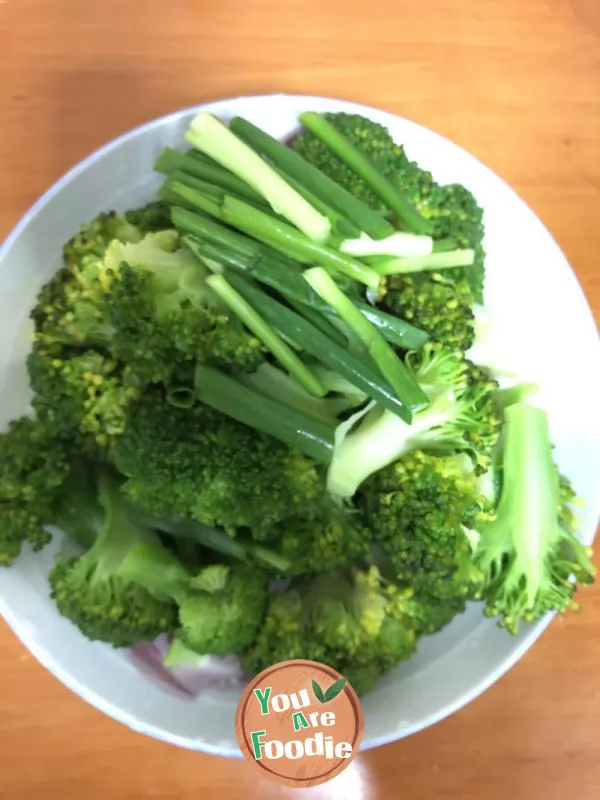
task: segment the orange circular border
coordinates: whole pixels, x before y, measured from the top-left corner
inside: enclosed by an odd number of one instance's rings
[[[306,778],[292,778],[278,773],[255,758],[245,725],[245,717],[249,700],[254,697],[254,689],[275,673],[290,667],[305,667],[313,669],[334,680],[344,677],[341,673],[322,663],[303,659],[296,659],[277,663],[267,668],[253,678],[245,688],[239,703],[236,715],[236,737],[245,760],[260,771],[263,776],[280,785],[298,788],[306,788],[322,784],[334,778],[350,764],[357,753],[364,734],[364,719],[359,698],[352,686],[347,682],[342,691],[348,699],[354,714],[355,726],[354,735],[351,742],[352,752],[348,758],[338,759],[334,766],[326,772]]]

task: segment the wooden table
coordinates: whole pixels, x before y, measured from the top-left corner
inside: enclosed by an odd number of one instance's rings
[[[474,153],[510,183],[545,222],[571,261],[596,313],[600,312],[600,2],[594,0],[453,0],[356,2],[352,0],[166,0],[0,0],[0,154],[3,176],[0,198],[0,235],[5,235],[30,205],[65,170],[105,141],[154,116],[205,100],[238,94],[283,91],[339,96],[379,106],[432,127]],[[588,800],[600,797],[600,588],[587,592],[584,614],[555,622],[534,648],[507,676],[469,707],[420,735],[359,757],[349,771],[328,785],[301,795],[313,798],[389,798],[479,800],[557,800],[567,795]],[[133,733],[83,703],[40,667],[3,624],[0,630],[0,796],[12,800],[147,800],[176,800],[298,797],[256,780],[245,764],[182,751]]]

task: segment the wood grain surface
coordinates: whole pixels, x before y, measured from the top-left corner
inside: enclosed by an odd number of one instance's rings
[[[39,194],[83,156],[128,128],[170,111],[205,100],[246,93],[309,92],[365,102],[408,117],[445,134],[484,161],[512,185],[548,226],[574,267],[598,320],[600,309],[600,9],[599,0],[373,0],[0,0],[0,156],[2,167],[0,236],[5,236]],[[356,799],[557,800],[568,795],[586,800],[600,798],[600,588],[586,592],[584,613],[555,622],[531,652],[504,678],[470,706],[416,737],[359,756],[346,772],[324,787],[300,791],[308,798]],[[137,735],[86,705],[47,673],[23,648],[4,624],[0,624],[0,796],[12,800],[176,800],[298,797],[298,790],[284,790],[258,780],[245,764],[183,751]]]

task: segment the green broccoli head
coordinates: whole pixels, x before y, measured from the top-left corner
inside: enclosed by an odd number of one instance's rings
[[[104,511],[103,526],[91,548],[81,556],[65,560],[59,559],[50,576],[51,594],[61,614],[73,622],[89,640],[106,642],[116,647],[128,647],[138,642],[152,640],[162,633],[172,630],[176,622],[176,607],[170,602],[156,599],[141,586],[122,579],[117,572],[129,552],[139,544],[152,540],[151,532],[133,520],[116,483],[104,473],[98,480],[99,499]],[[82,512],[87,513],[87,503]]]
[[[522,401],[506,407],[502,457],[502,482],[498,504],[491,518],[473,526],[478,531],[478,541],[475,552],[475,563],[485,576],[483,592],[487,615],[499,619],[500,626],[516,635],[522,622],[533,622],[552,610],[562,614],[569,609],[579,609],[574,597],[579,586],[594,583],[596,570],[591,560],[591,550],[580,543],[572,533],[572,516],[567,504],[572,498],[572,491],[567,481],[561,477],[553,460],[547,415],[544,411]]]
[[[53,522],[53,508],[69,472],[71,459],[70,445],[56,439],[44,423],[26,416],[11,423],[7,432],[0,434],[0,565],[10,565],[19,555],[23,546],[27,541],[36,552],[49,543],[51,536],[45,527]]]
[[[124,216],[113,211],[101,213],[91,221],[83,224],[78,232],[63,248],[63,256],[66,267],[74,274],[84,271],[87,264],[92,264],[103,257],[107,247],[114,239],[123,242],[138,242],[142,236],[141,231]]]
[[[141,587],[106,575],[87,560],[73,558],[69,560],[59,561],[50,574],[51,594],[61,614],[78,627],[85,637],[92,641],[101,641],[110,644],[116,648],[130,647],[139,642],[151,641],[162,633],[172,630],[176,623],[175,609],[169,604],[155,599]]]
[[[305,514],[293,517],[274,527],[269,533],[269,537],[278,553],[288,561],[290,566],[285,572],[290,575],[300,575],[325,571],[359,562],[368,553],[371,542],[371,534],[358,515],[346,509],[329,502],[319,504],[315,507],[316,513],[311,515]]]
[[[452,240],[454,247],[460,249],[473,249],[475,253],[475,261],[470,267],[453,269],[448,272],[449,277],[457,282],[467,281],[475,302],[481,302],[483,288],[485,252],[483,247],[484,233],[483,210],[472,193],[465,186],[458,184],[439,185],[434,180],[430,172],[422,169],[414,162],[405,159],[398,162],[397,168],[392,176],[392,180],[415,207],[433,226],[432,236],[437,240]]]
[[[100,455],[109,451],[114,439],[123,432],[128,405],[139,395],[139,388],[124,381],[122,365],[113,358],[95,350],[69,350],[58,345],[48,346],[35,345],[28,357],[28,371],[34,395],[32,403],[38,417],[54,437],[74,442],[85,452],[91,455]]]
[[[325,115],[330,124],[352,142],[391,183],[395,185],[422,216],[433,224],[434,239],[452,239],[455,248],[471,249],[475,250],[475,263],[467,268],[457,268],[450,271],[450,279],[458,283],[466,281],[474,302],[482,299],[484,273],[484,257],[483,242],[484,236],[483,211],[472,193],[464,186],[455,184],[441,185],[436,182],[431,173],[408,159],[403,147],[395,143],[389,131],[382,125],[358,115],[343,113],[330,113]],[[291,146],[299,154],[373,209],[385,213],[386,209],[382,202],[355,173],[330,151],[328,147],[308,130],[302,130],[292,141]],[[433,279],[426,276],[425,283]]]
[[[191,371],[196,360],[237,371],[253,371],[264,359],[264,347],[226,308],[205,283],[207,273],[190,250],[181,246],[179,233],[160,224],[161,206],[141,208],[129,214],[139,227],[118,216],[102,215],[85,227],[65,248],[65,266],[42,288],[32,315],[34,323],[34,341],[43,346],[65,345],[101,349],[128,365],[138,384],[169,381],[183,371]]]
[[[31,313],[34,327],[33,338],[34,344],[50,347],[61,345],[109,347],[113,332],[102,305],[103,288],[93,278],[89,280],[77,277],[69,270],[63,267],[43,286],[37,297],[36,304]]]
[[[139,375],[147,375],[151,382],[168,380],[178,364],[205,362],[224,369],[253,372],[264,359],[264,349],[260,341],[247,330],[237,318],[233,317],[205,281],[208,273],[189,250],[180,247],[179,235],[173,229],[146,235],[139,243],[131,244],[113,242],[108,249],[104,264],[109,276],[109,291],[104,300],[107,315],[114,330],[113,351],[118,358],[131,365]]]
[[[144,393],[129,411],[124,432],[115,449],[115,466],[128,479],[124,489],[133,502],[160,516],[172,514],[196,519],[206,525],[222,527],[232,532],[241,527],[249,527],[256,539],[268,538],[269,530],[277,523],[301,513],[324,494],[323,479],[314,462],[273,439],[199,403],[187,409],[170,406],[164,392],[157,388]]]
[[[178,606],[178,640],[186,648],[200,654],[223,655],[239,652],[253,641],[264,614],[267,601],[267,575],[261,571],[243,564],[228,565],[220,563],[209,564],[194,576],[169,550],[155,545],[140,545],[129,552],[119,571],[120,579],[144,588],[157,600],[170,600]]]
[[[475,527],[486,501],[479,495],[478,478],[467,458],[461,455],[437,456],[415,450],[371,477],[362,487],[357,498],[357,504],[364,515],[365,524],[373,530],[373,536],[389,560],[394,579],[401,584],[412,588],[418,601],[426,606],[429,599],[436,598],[438,606],[455,601],[459,611],[463,608],[465,600],[477,597],[481,587],[483,575],[473,563],[471,541],[465,530]],[[421,614],[428,619],[427,627],[431,627],[430,613],[421,607]]]
[[[472,289],[466,279],[448,279],[446,269],[445,274],[417,273],[413,275],[397,275],[388,279],[387,292],[382,304],[402,318],[425,331],[429,334],[431,343],[443,349],[467,351],[473,344],[475,337],[475,319],[473,309],[475,301]]]
[[[242,565],[230,566],[216,564],[207,567],[190,581],[191,592],[181,600],[179,608],[180,634],[185,645],[196,652],[217,655],[239,652],[252,642],[261,623],[267,603],[267,579],[260,570]]]
[[[106,276],[103,264],[109,245],[116,240],[122,243],[138,242],[142,237],[142,231],[123,216],[114,212],[100,213],[92,222],[84,223],[78,232],[63,248],[63,265],[41,289],[31,315],[34,325],[34,341],[47,345],[58,343],[65,344],[109,347],[113,333],[103,305],[103,298],[107,288]]]
[[[263,621],[253,641],[242,653],[240,658],[243,669],[252,675],[257,674],[267,667],[282,661],[298,659],[307,659],[326,663],[327,648],[326,643],[312,635],[304,614],[303,597],[300,591],[292,588],[282,593],[275,593],[269,596],[267,608]]]
[[[406,604],[403,590],[383,581],[377,568],[373,566],[365,570],[354,569],[324,573],[309,581],[302,581],[282,593],[272,595],[265,618],[253,642],[242,655],[241,661],[244,668],[254,675],[273,663],[288,659],[305,658],[328,664],[346,676],[357,692],[364,693],[384,674],[414,653],[416,637],[410,609]]]

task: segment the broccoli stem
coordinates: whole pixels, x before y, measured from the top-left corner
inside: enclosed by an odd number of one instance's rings
[[[521,621],[531,622],[551,610],[562,612],[574,606],[573,593],[576,587],[569,579],[571,574],[581,583],[593,583],[596,571],[590,559],[590,549],[581,544],[560,522],[560,477],[554,461],[547,415],[542,409],[522,402],[506,407],[502,462],[502,485],[500,497],[494,518],[482,524],[474,561],[486,573],[487,583],[483,593],[489,616],[502,616],[501,625],[515,635]]]
[[[243,277],[226,271],[229,282],[279,331],[294,340],[302,342],[304,350],[312,355],[318,361],[345,378],[352,384],[408,423],[412,421],[412,412],[396,395],[387,382],[368,364],[358,358],[343,347],[330,340],[318,329],[297,313],[247,282]]]
[[[304,278],[323,300],[334,308],[365,346],[374,362],[396,393],[402,404],[414,412],[428,406],[428,398],[413,376],[376,328],[364,317],[360,311],[322,268],[317,267],[304,271]]]
[[[236,175],[262,195],[273,209],[284,216],[310,239],[316,242],[325,242],[331,233],[331,226],[328,219],[322,215],[276,173],[263,159],[241,140],[225,125],[213,116],[205,112],[201,112],[194,118],[185,135],[186,139],[195,147],[209,156]]]
[[[383,216],[371,209],[326,175],[295,152],[248,121],[236,116],[230,123],[231,130],[284,173],[300,183],[323,201],[335,209],[359,229],[375,239],[382,239],[394,233],[394,228]]]
[[[54,510],[54,525],[78,544],[86,550],[90,549],[96,540],[103,526],[105,513],[99,501],[96,488],[91,471],[85,463],[76,463],[70,473],[61,492],[58,503]]]
[[[170,176],[179,175],[183,173],[219,187],[229,192],[261,205],[266,205],[264,198],[245,182],[217,164],[195,158],[189,154],[174,150],[170,148],[165,148],[156,161],[154,168],[157,172]]]
[[[317,461],[328,464],[333,450],[333,427],[299,411],[292,409],[248,388],[236,380],[206,365],[198,364],[195,370],[195,390],[199,400],[226,415],[250,427],[263,432],[302,452]]]
[[[201,668],[210,661],[210,656],[206,654],[201,654],[186,647],[177,635],[173,639],[169,648],[163,659],[162,663],[165,668],[170,669],[186,668],[193,669]]]
[[[94,567],[92,582],[99,583],[112,577],[117,571],[124,558],[131,549],[147,538],[150,532],[131,519],[127,504],[118,484],[110,473],[102,471],[97,478],[98,500],[104,511],[103,525],[91,548],[80,558],[80,562]]]
[[[512,405],[518,403],[523,402],[531,395],[539,390],[539,385],[531,382],[524,382],[511,387],[496,390],[493,397],[496,408],[503,410]]]
[[[442,269],[471,266],[474,262],[475,255],[473,249],[464,249],[445,252],[438,252],[423,256],[396,258],[385,258],[376,257],[367,259],[367,263],[379,274],[383,276],[429,271],[437,271]]]
[[[189,591],[189,584],[192,576],[178,559],[170,551],[159,545],[142,543],[131,548],[120,565],[117,574],[122,580],[139,585],[146,589],[151,595],[160,600],[177,601]]]
[[[307,239],[292,227],[279,222],[229,195],[223,202],[222,217],[225,222],[298,261],[307,264],[316,263],[337,273],[341,273],[375,290],[380,288],[382,280],[372,269],[349,257]]]
[[[225,303],[271,352],[284,368],[313,396],[322,397],[325,392],[318,379],[299,357],[281,338],[277,333],[228,282],[222,275],[212,275],[205,281]]]
[[[362,179],[383,202],[403,220],[410,229],[416,233],[431,233],[433,227],[412,205],[371,163],[349,140],[335,129],[322,115],[316,112],[304,112],[299,118],[301,123],[327,146],[351,169]]]

